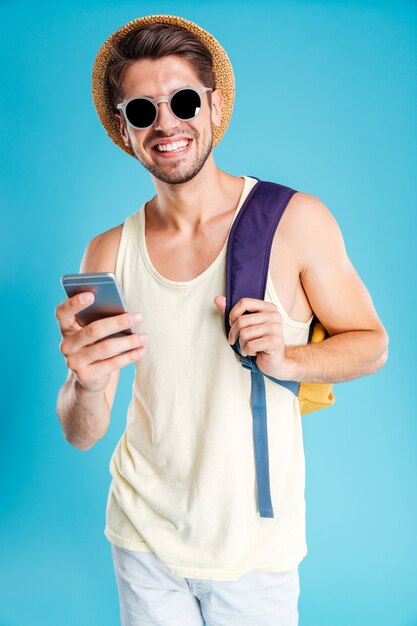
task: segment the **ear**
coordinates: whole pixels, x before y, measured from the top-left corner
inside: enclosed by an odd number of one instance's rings
[[[119,131],[121,135],[126,146],[132,148],[129,135],[126,127],[126,123],[124,118],[123,116],[119,114],[115,114],[115,117],[119,125]]]
[[[221,122],[223,100],[223,96],[220,90],[216,89],[211,93],[212,99],[212,121],[215,126],[219,126]]]

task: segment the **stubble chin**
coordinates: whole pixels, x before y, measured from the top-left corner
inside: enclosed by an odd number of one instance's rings
[[[202,153],[196,155],[192,163],[189,165],[185,163],[169,171],[169,162],[167,162],[168,167],[166,169],[144,160],[138,152],[134,149],[136,157],[141,164],[156,178],[161,181],[172,185],[185,183],[192,179],[200,172],[211,153],[213,145],[213,135],[211,134],[208,142],[204,144]]]

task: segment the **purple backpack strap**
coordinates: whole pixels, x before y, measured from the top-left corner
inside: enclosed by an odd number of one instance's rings
[[[240,210],[232,226],[228,240],[226,266],[226,298],[225,321],[226,337],[230,332],[229,314],[234,305],[243,297],[247,297],[264,300],[265,294],[271,250],[274,236],[276,229],[288,203],[296,190],[277,183],[263,181],[259,180],[251,190]],[[233,348],[236,353],[240,354],[235,344]]]
[[[264,300],[272,245],[276,229],[288,203],[296,190],[277,183],[258,180],[250,192],[242,206],[232,226],[228,241],[226,263],[226,294],[225,327],[227,337],[230,331],[229,316],[231,310],[241,298],[247,297]],[[274,382],[283,385],[298,396],[299,381],[281,381],[263,373],[256,365],[255,357],[250,356],[242,357],[238,340],[232,347],[238,356],[243,367],[251,370],[251,396],[259,510],[261,517],[274,517],[270,493],[265,382],[265,375]]]

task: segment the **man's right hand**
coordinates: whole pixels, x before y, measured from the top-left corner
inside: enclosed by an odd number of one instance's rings
[[[147,333],[135,333],[121,337],[114,337],[95,343],[97,341],[116,332],[130,328],[143,319],[141,315],[136,319],[132,317],[136,313],[125,313],[95,321],[83,327],[76,321],[75,314],[91,305],[94,300],[94,295],[90,292],[83,292],[63,301],[54,309],[62,337],[59,348],[66,360],[67,367],[75,374],[76,382],[84,390],[88,392],[103,391],[109,381],[111,372],[139,359],[145,354],[148,337]],[[80,299],[86,295],[91,299],[85,302]]]

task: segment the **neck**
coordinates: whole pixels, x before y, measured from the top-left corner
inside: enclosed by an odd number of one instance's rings
[[[229,175],[216,167],[211,154],[204,166],[194,178],[182,184],[168,184],[153,177],[157,194],[145,205],[147,224],[151,223],[155,229],[172,230],[187,236],[191,236],[203,228],[205,223],[225,211],[236,196],[236,190],[243,190],[243,178]]]

